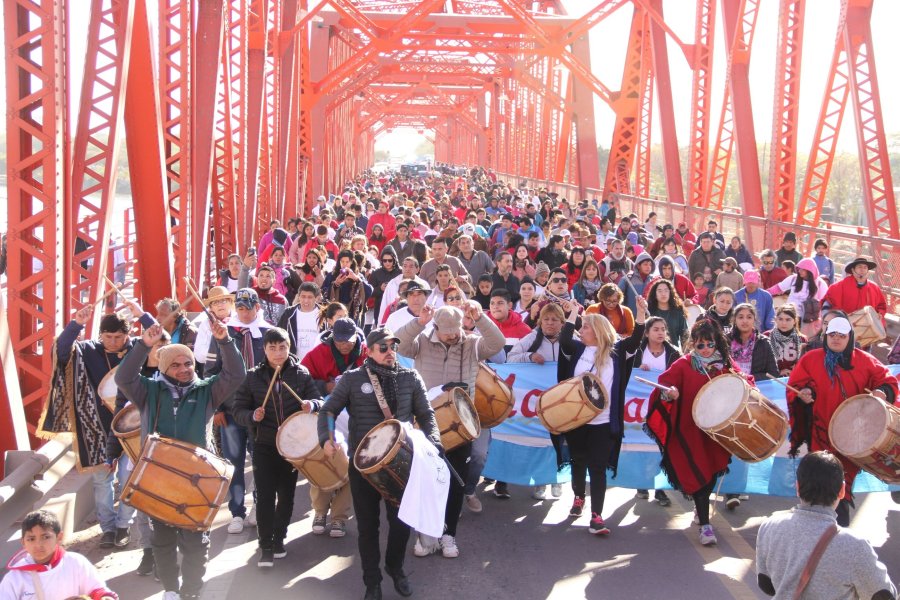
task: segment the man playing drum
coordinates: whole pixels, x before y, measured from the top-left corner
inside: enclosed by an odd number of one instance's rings
[[[214,412],[242,381],[246,373],[241,355],[223,324],[217,321],[210,324],[222,363],[222,370],[217,374],[201,380],[194,371],[194,355],[188,347],[180,344],[167,345],[158,351],[160,377],[153,379],[140,376],[140,371],[151,349],[162,336],[162,327],[157,324],[145,329],[142,337],[122,360],[114,380],[122,392],[141,412],[141,439],[153,432],[209,450],[208,426]],[[164,600],[176,599],[189,600],[199,598],[207,563],[209,542],[208,533],[175,528],[154,518],[153,523],[153,548],[158,574],[165,587]],[[179,587],[178,547],[182,549],[181,571],[184,580]]]
[[[244,380],[229,403],[231,413],[236,423],[249,429],[253,437],[254,449],[252,461],[257,494],[257,525],[260,550],[259,567],[273,567],[275,558],[283,558],[287,555],[284,544],[294,505],[294,496],[298,474],[293,465],[282,457],[276,445],[276,435],[279,428],[289,416],[297,412],[315,412],[322,402],[315,384],[309,372],[294,355],[289,354],[290,340],[286,329],[270,328],[263,336],[265,358],[260,364],[249,370]]]
[[[870,305],[880,316],[883,323],[887,310],[887,306],[884,294],[878,285],[868,279],[869,272],[877,267],[876,263],[867,257],[861,255],[845,265],[844,269],[846,276],[840,281],[830,286],[823,300],[823,306],[845,311],[848,315]]]
[[[347,371],[341,378],[320,411],[318,425],[319,442],[328,457],[334,456],[339,449],[330,438],[329,418],[336,418],[346,408],[349,413],[349,448],[352,456],[363,437],[376,425],[388,418],[411,423],[413,418],[432,443],[442,452],[439,432],[432,408],[427,399],[424,382],[417,371],[401,367],[397,360],[398,339],[389,329],[374,329],[367,337],[368,356],[363,367]],[[351,461],[349,471],[350,485],[358,528],[358,545],[361,558],[367,600],[378,600],[382,599],[379,536],[381,494],[359,472]],[[410,528],[398,519],[398,507],[385,501],[389,529],[385,560],[385,570],[394,582],[395,590],[404,597],[413,593],[403,569],[406,548],[410,535]],[[377,379],[382,399],[377,396],[369,375]],[[380,405],[385,402],[384,411]]]
[[[790,437],[792,454],[796,454],[804,442],[810,451],[828,450],[836,454],[844,466],[846,485],[846,495],[837,506],[838,524],[846,527],[850,524],[851,489],[859,467],[834,449],[829,438],[829,425],[837,408],[850,397],[869,392],[889,404],[894,404],[898,396],[898,380],[873,355],[854,347],[855,335],[849,321],[841,316],[827,322],[825,347],[808,352],[802,356],[791,373],[788,384],[800,393],[788,389],[786,395],[790,416]]]

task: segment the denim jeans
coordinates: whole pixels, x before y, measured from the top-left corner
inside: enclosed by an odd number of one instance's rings
[[[102,469],[93,472],[93,481],[94,497],[98,520],[103,532],[114,531],[118,528],[128,528],[132,523],[136,510],[120,502],[117,509],[115,505],[115,496],[116,478],[118,477],[119,486],[123,487],[129,476],[132,468],[132,463],[123,456],[117,463],[117,469],[113,471]]]
[[[244,471],[249,442],[250,444],[249,450],[252,455],[252,444],[249,439],[247,428],[236,424],[230,415],[226,415],[227,425],[220,428],[222,452],[224,458],[234,466],[234,473],[229,486],[230,497],[228,507],[233,517],[245,518],[247,513],[244,500],[245,492],[245,476]]]
[[[465,479],[466,483],[464,491],[465,496],[474,494],[486,462],[489,446],[491,439],[491,429],[482,429],[481,434],[471,443],[471,454]]]

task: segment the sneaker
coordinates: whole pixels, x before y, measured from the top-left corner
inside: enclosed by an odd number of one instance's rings
[[[115,539],[114,544],[116,548],[122,548],[128,545],[130,540],[130,533],[129,528],[117,528],[115,535]]]
[[[551,485],[551,494],[553,498],[558,498],[562,496],[563,492],[563,485],[560,483],[556,483]]]
[[[641,499],[644,500],[649,499],[649,494],[648,490],[642,489],[638,489],[635,496],[637,499]]]
[[[335,519],[331,522],[330,537],[335,538],[340,538],[346,536],[346,526],[344,521]]]
[[[443,535],[440,540],[440,544],[442,552],[444,558],[457,558],[459,555],[459,551],[454,537],[449,535]]]
[[[659,505],[663,507],[667,507],[671,505],[671,501],[665,492],[658,489],[655,493],[655,498]]]
[[[741,500],[737,494],[727,494],[726,497],[726,505],[727,509],[732,511],[741,505]]]
[[[261,568],[269,568],[274,567],[274,554],[272,549],[261,549],[260,553],[260,557],[257,564]]]
[[[107,531],[102,534],[99,544],[100,548],[111,548],[115,546],[116,536],[116,531]]]
[[[276,541],[273,545],[273,555],[275,559],[284,559],[287,555],[283,540],[280,541]]]
[[[256,504],[254,503],[246,517],[245,521],[248,526],[252,527],[256,527],[257,523],[256,514]]]
[[[508,499],[511,497],[508,490],[508,486],[506,482],[497,482],[494,488],[493,492],[495,497],[502,499]]]
[[[423,542],[421,533],[416,537],[416,541],[414,547],[414,555],[417,557],[425,557],[435,553],[441,549],[440,542],[438,539],[438,543],[433,545],[427,541]],[[428,540],[434,540],[436,539],[428,536]]]
[[[140,576],[148,576],[154,573],[155,567],[155,561],[152,549],[150,548],[144,549],[141,561],[135,573]]]
[[[314,518],[312,528],[312,533],[316,535],[321,535],[325,533],[326,525],[326,515],[316,515]]]
[[[230,534],[239,534],[243,532],[244,526],[244,519],[239,516],[234,516],[227,527],[227,532]]]
[[[585,502],[584,498],[576,497],[570,510],[569,517],[579,517],[582,515]]]
[[[181,600],[181,598],[178,592],[172,591],[165,591],[163,595],[162,600]]]
[[[610,533],[610,529],[606,526],[603,520],[600,515],[596,513],[592,513],[592,517],[590,523],[588,531],[592,534],[597,535],[607,535]]]
[[[542,485],[538,486],[534,486],[532,494],[532,497],[537,500],[546,500],[546,486]]]
[[[706,546],[717,544],[717,539],[714,532],[712,525],[701,525],[699,529],[700,533],[700,537],[699,535],[701,545]]]
[[[481,513],[483,509],[483,506],[480,500],[475,493],[470,495],[465,495],[465,503],[467,507],[471,512],[476,513]]]

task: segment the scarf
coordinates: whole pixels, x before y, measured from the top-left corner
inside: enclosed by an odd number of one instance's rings
[[[597,291],[602,287],[603,283],[600,279],[592,280],[582,279],[582,285],[586,293],[586,298],[595,298]]]
[[[740,340],[740,333],[735,330],[733,331],[734,335],[730,345],[731,354],[734,361],[741,365],[752,363],[752,356],[757,338],[757,330],[753,329],[747,342],[743,345]]]
[[[347,359],[339,352],[334,344],[334,340],[331,336],[327,341],[329,347],[339,373],[343,374],[350,366],[355,364],[359,357],[361,352],[361,344],[356,344],[349,354]]]
[[[388,367],[380,364],[368,357],[365,362],[365,367],[369,369],[376,375],[383,390],[385,396],[384,400],[388,405],[393,415],[397,418],[397,407],[398,401],[397,397],[398,391],[397,380],[397,376],[399,372],[399,364],[395,362],[394,367]]]
[[[267,329],[272,326],[265,320],[264,313],[262,309],[258,310],[256,320],[249,324],[241,322],[236,313],[232,314],[225,326],[233,327],[238,330],[245,329],[243,328],[249,329],[253,338],[258,338],[262,337],[262,333],[261,328]]]
[[[833,382],[836,374],[836,368],[840,365],[843,354],[831,350],[826,344],[824,348],[825,350],[825,368],[831,382]]]
[[[788,335],[781,332],[778,328],[774,328],[770,333],[769,338],[773,351],[777,360],[783,360],[785,349],[793,345],[794,350],[799,351],[801,344],[800,336],[795,327]]]
[[[710,357],[704,358],[696,352],[691,352],[691,365],[694,370],[705,375],[709,376],[709,371],[714,370],[723,371],[725,368],[725,362],[720,352],[717,349]]]

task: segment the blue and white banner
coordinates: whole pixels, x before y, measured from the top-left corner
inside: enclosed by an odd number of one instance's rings
[[[483,476],[520,485],[533,485],[567,481],[571,478],[567,469],[557,474],[555,453],[548,433],[537,417],[535,410],[540,393],[556,383],[556,362],[540,365],[518,363],[489,365],[514,389],[515,400],[514,411],[506,421],[491,430],[492,440]],[[625,399],[625,435],[616,478],[609,481],[611,485],[630,488],[661,489],[671,487],[659,467],[661,457],[657,445],[644,432],[642,427],[647,411],[651,387],[632,378],[627,387]],[[795,496],[795,471],[798,460],[787,457],[789,447],[787,442],[773,457],[761,462],[750,464],[734,458],[722,485],[722,492],[788,496]],[[785,388],[774,381],[760,381],[757,386],[765,396],[787,413]],[[888,486],[862,471],[854,484],[854,492],[886,491],[900,486]],[[655,382],[660,372],[635,370],[633,374]],[[900,366],[890,368],[895,373],[900,372]]]

